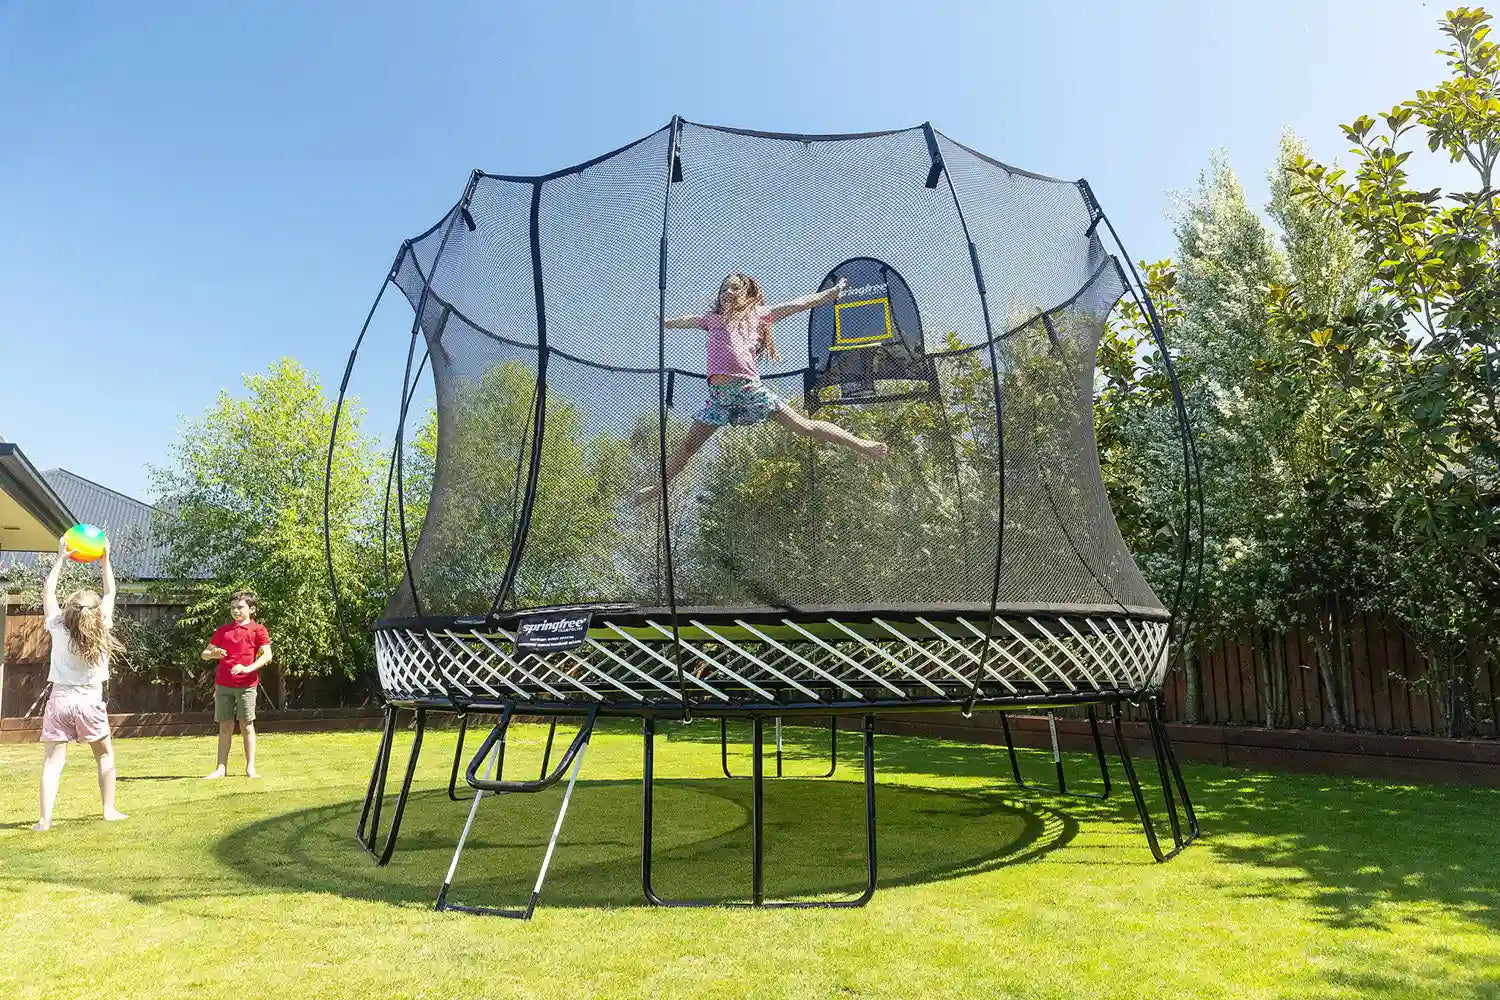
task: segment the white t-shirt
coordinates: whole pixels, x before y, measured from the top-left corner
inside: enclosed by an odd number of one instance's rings
[[[72,650],[70,634],[63,621],[62,614],[58,614],[46,620],[45,627],[51,637],[51,653],[48,679],[53,685],[54,692],[87,696],[102,699],[104,683],[108,676],[109,660],[107,649],[98,662],[91,664],[83,660]],[[112,624],[112,601],[106,600],[100,606],[107,628]]]

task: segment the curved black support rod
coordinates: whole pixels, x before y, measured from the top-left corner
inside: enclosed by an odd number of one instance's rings
[[[670,131],[659,260],[658,301],[658,481],[660,489],[663,563],[673,645],[683,722],[691,721],[691,712],[686,687],[675,586],[674,567],[671,545],[671,519],[670,486],[667,474],[667,414],[669,393],[665,354],[665,296],[667,283],[668,237],[672,183],[681,180],[680,146],[683,120],[680,115],[674,115],[669,126]]]
[[[490,612],[492,616],[499,614],[512,593],[528,539],[540,474],[547,413],[548,365],[551,353],[548,342],[548,322],[540,240],[540,224],[543,181],[535,181],[532,188],[529,222],[529,238],[537,344],[537,370],[534,385],[532,423],[530,429],[531,452],[525,489],[513,536],[513,541],[501,582],[492,603]]]
[[[1125,283],[1148,322],[1168,376],[1182,440],[1184,468],[1184,519],[1178,578],[1171,609],[1179,637],[1178,657],[1185,655],[1201,596],[1205,547],[1206,515],[1202,489],[1202,469],[1191,420],[1158,313],[1135,265],[1112,222],[1094,197],[1086,182],[1079,182],[1087,199],[1109,232],[1133,279]],[[1188,612],[1178,627],[1183,594],[1187,586],[1188,567],[1194,558],[1194,526],[1197,530],[1196,563]]]
[[[985,626],[985,639],[976,662],[975,671],[963,709],[965,715],[970,715],[980,694],[981,686],[993,642],[993,632],[1004,562],[1006,516],[1005,439],[1003,406],[996,341],[978,249],[971,234],[951,173],[942,159],[935,132],[928,122],[923,127],[932,161],[927,187],[935,188],[939,172],[946,182],[968,249],[977,292],[981,306],[992,377],[992,391],[995,413],[997,440],[997,530],[994,569],[990,607]]]
[[[664,899],[656,893],[652,884],[654,779],[654,746],[655,720],[649,717],[643,720],[644,765],[643,782],[642,888],[647,901],[654,906],[694,908],[727,907],[782,908],[789,909],[848,908],[864,906],[872,897],[877,886],[874,760],[874,715],[864,715],[862,726],[865,799],[866,861],[866,883],[860,895],[847,899],[823,901],[769,900],[764,899],[764,858],[763,757],[762,753],[763,717],[758,715],[752,718],[754,733],[752,809],[752,891],[750,900],[728,902]]]
[[[1159,700],[1153,695],[1147,703],[1147,721],[1174,846],[1165,852],[1161,847],[1155,824],[1150,815],[1124,735],[1120,702],[1112,704],[1112,726],[1119,756],[1137,809],[1150,851],[1157,862],[1169,861],[1197,839],[1201,831],[1184,781],[1161,716]],[[1187,833],[1184,837],[1177,806],[1179,797],[1187,823]]]
[[[397,456],[394,446],[389,457],[387,480],[384,491],[382,505],[381,546],[381,560],[382,578],[386,588],[390,587],[388,567],[389,562],[388,553],[390,504],[397,463]],[[403,389],[402,408],[408,407],[420,381],[421,375],[430,357],[430,351],[425,350],[410,386]]]
[[[331,501],[331,476],[340,418],[349,383],[359,350],[386,289],[397,274],[408,247],[404,243],[387,276],[382,282],[348,357],[341,381],[331,427],[325,470],[325,489],[323,501],[323,512],[326,567],[333,599],[335,620],[347,649],[349,644],[348,628],[342,613],[341,600],[333,561],[330,505]]]
[[[1038,793],[1103,801],[1109,798],[1112,788],[1111,779],[1093,704],[1086,709],[1102,784],[1102,791],[1097,793],[1073,791],[1067,788],[1066,777],[1057,734],[1055,713],[1049,709],[1046,713],[1051,741],[1052,755],[1057,781],[1056,788],[1029,783],[1023,779],[1007,719],[1008,712],[999,713],[1012,771],[1016,785],[1020,788]]]
[[[461,200],[449,214],[448,221],[416,305],[402,389],[402,404],[399,416],[395,446],[397,461],[396,487],[398,520],[401,536],[405,580],[412,599],[413,609],[417,617],[424,616],[420,596],[417,592],[411,559],[409,538],[404,505],[404,431],[410,403],[415,393],[409,391],[412,381],[412,366],[417,338],[423,331],[426,304],[430,296],[431,288],[450,238],[471,196],[477,177],[477,172],[472,175]]]
[[[825,773],[807,776],[817,778],[827,778],[833,776],[837,768],[838,730],[838,717],[830,714],[829,719],[830,747],[829,768]],[[750,777],[745,775],[736,775],[731,772],[728,759],[727,717],[721,716],[721,752],[720,756],[721,770],[725,777],[732,779]],[[776,734],[776,777],[783,777],[783,748],[781,736],[781,719],[778,715],[775,720]]]
[[[410,403],[415,394],[412,390],[412,366],[417,338],[424,328],[425,308],[444,253],[455,228],[467,214],[467,209],[479,176],[479,171],[473,171],[459,203],[450,211],[444,233],[427,274],[416,306],[401,393],[402,399],[394,448],[396,453],[396,486],[398,521],[401,536],[404,578],[410,594],[415,615],[420,618],[424,615],[414,576],[404,502],[404,434]],[[447,673],[437,646],[428,631],[422,630],[422,640],[442,686],[456,708],[463,710],[467,701]],[[445,307],[442,320],[446,323],[448,311]]]
[[[385,866],[393,855],[401,823],[421,749],[426,725],[426,708],[417,708],[415,714],[415,733],[407,764],[384,843],[377,853],[376,846],[379,834],[380,816],[389,765],[392,754],[398,711],[394,706],[387,705],[385,715],[382,739],[356,830],[356,838],[363,849],[373,857],[380,866]]]
[[[589,742],[598,713],[597,705],[591,708],[578,732],[555,771],[535,781],[503,781],[498,774],[492,779],[489,774],[500,762],[504,746],[504,739],[514,712],[514,703],[507,703],[499,723],[492,729],[468,768],[466,779],[477,791],[447,874],[435,902],[435,910],[452,910],[474,914],[529,920],[538,902],[544,880],[556,847],[582,762],[582,753]],[[534,887],[524,908],[495,908],[451,903],[447,900],[466,841],[485,792],[539,793],[557,783],[571,764],[572,770]],[[490,756],[493,749],[493,759],[484,777],[477,776],[479,764]]]

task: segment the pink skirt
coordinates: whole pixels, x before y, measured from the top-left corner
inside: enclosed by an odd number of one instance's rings
[[[92,743],[110,737],[109,721],[105,701],[86,694],[62,693],[54,691],[49,698],[44,712],[41,739],[45,742],[77,742]]]

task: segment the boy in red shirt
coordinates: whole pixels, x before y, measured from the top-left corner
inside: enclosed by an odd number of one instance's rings
[[[232,621],[216,630],[210,642],[200,654],[202,660],[217,661],[215,681],[215,720],[219,725],[217,767],[204,778],[215,779],[225,777],[235,721],[240,721],[248,778],[258,777],[255,766],[255,704],[259,670],[272,660],[269,635],[265,627],[252,619],[256,609],[256,594],[245,591],[233,594],[229,607]]]

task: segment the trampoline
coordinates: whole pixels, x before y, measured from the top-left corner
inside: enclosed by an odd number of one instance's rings
[[[1193,442],[1173,377],[1184,470],[1180,569],[1168,604],[1149,586],[1120,536],[1102,481],[1091,427],[1096,355],[1107,318],[1122,296],[1134,295],[1171,365],[1149,298],[1088,184],[1017,170],[954,141],[929,126],[854,135],[789,135],[672,121],[659,131],[578,166],[535,177],[473,173],[456,204],[429,230],[403,243],[386,280],[414,310],[389,479],[388,537],[405,569],[375,630],[377,668],[387,716],[356,835],[381,864],[391,860],[426,725],[434,712],[462,719],[448,794],[457,800],[459,772],[475,791],[437,907],[530,917],[596,721],[613,716],[639,718],[643,737],[643,890],[650,903],[672,905],[651,888],[655,731],[659,724],[748,717],[752,731],[751,890],[741,906],[860,906],[875,890],[874,716],[889,712],[1076,709],[1087,714],[1106,795],[1110,777],[1097,715],[1105,714],[1152,853],[1165,861],[1197,837],[1198,825],[1161,716],[1159,696],[1190,601],[1191,563],[1202,525],[1194,515]],[[786,717],[823,718],[835,735],[841,718],[859,720],[866,801],[868,883],[852,900],[766,900],[763,889],[764,733]],[[759,381],[801,422],[820,420],[888,448],[883,459],[800,434],[780,418],[703,424],[711,382],[702,325],[727,274],[753,276],[769,307],[776,353],[759,357]],[[464,845],[485,797],[566,784],[557,822],[531,899],[515,910],[457,904],[450,897]],[[1142,705],[1170,836],[1159,837],[1122,731],[1122,705]],[[437,400],[437,450],[429,483],[406,469],[413,401],[427,371]],[[539,777],[504,776],[507,728],[520,715],[553,720]],[[415,737],[382,841],[381,818],[399,711],[415,712]],[[499,717],[464,767],[464,731],[474,715]],[[551,766],[557,719],[577,721],[577,733]],[[707,438],[674,476],[672,466],[689,434]],[[368,317],[343,374],[340,408],[370,321]],[[1069,794],[1053,729],[1059,793]]]

